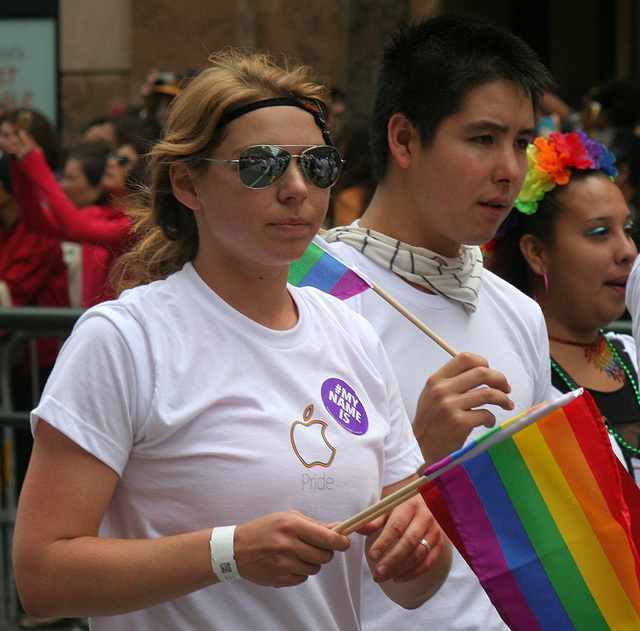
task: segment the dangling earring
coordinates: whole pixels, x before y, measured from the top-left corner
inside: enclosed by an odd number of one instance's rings
[[[546,309],[548,300],[548,278],[546,272],[542,276],[544,282],[544,286],[545,290],[543,303],[541,307],[543,311]],[[537,287],[539,275],[535,275],[534,279],[533,288],[533,299],[538,303],[537,296]]]

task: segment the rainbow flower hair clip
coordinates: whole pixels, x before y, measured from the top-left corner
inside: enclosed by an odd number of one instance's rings
[[[557,186],[567,184],[571,177],[572,169],[587,170],[600,170],[611,178],[617,176],[617,170],[614,166],[615,156],[600,143],[589,138],[581,129],[577,131],[564,134],[558,132],[551,134],[549,140],[539,136],[527,147],[528,168],[523,187],[514,205],[521,213],[531,215],[537,211],[539,202],[544,198],[545,194]]]

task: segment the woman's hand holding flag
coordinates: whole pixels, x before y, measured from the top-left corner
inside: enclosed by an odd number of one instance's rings
[[[448,539],[427,507],[422,498],[415,496],[358,530],[358,534],[367,535],[366,554],[374,579],[389,596],[404,607],[410,609],[420,606],[437,591],[449,571],[451,560],[451,546]],[[385,488],[383,496],[389,495],[419,477],[417,475]]]

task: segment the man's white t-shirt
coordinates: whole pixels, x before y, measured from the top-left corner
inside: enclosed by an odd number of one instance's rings
[[[83,315],[63,349],[32,420],[33,429],[41,417],[117,472],[120,478],[100,529],[101,537],[156,538],[217,526],[240,524],[269,513],[293,509],[327,523],[343,521],[377,501],[383,487],[413,475],[422,461],[386,353],[369,324],[336,300],[314,289],[289,288],[299,310],[299,322],[291,331],[272,331],[245,317],[217,296],[189,265],[165,280],[125,292],[118,300],[99,305]],[[92,630],[257,630],[308,629],[346,631],[360,629],[360,589],[364,564],[363,537],[354,534],[352,546],[299,586],[280,589],[261,587],[244,580],[218,584],[158,606],[125,615],[91,619]]]
[[[640,256],[635,259],[626,287],[625,299],[628,310],[632,318],[632,332],[636,345],[636,356],[637,364],[640,365]]]
[[[471,351],[487,359],[490,367],[505,374],[512,389],[509,395],[516,407],[510,413],[495,407],[490,408],[500,424],[533,406],[552,398],[548,340],[543,316],[537,303],[486,269],[482,273],[482,283],[476,311],[469,314],[458,304],[436,295],[422,292],[374,262],[348,244],[335,242],[328,247],[336,256],[382,288],[458,352]],[[436,595],[416,610],[407,611],[384,598],[379,586],[365,576],[363,586],[363,627],[366,631],[409,630],[460,631],[509,631],[468,566],[454,548],[453,564],[447,579]],[[410,419],[414,418],[419,397],[429,376],[451,359],[449,354],[375,292],[368,290],[345,301],[354,310],[368,319],[382,340],[397,377],[404,404]],[[470,436],[477,437],[488,429],[480,426]]]

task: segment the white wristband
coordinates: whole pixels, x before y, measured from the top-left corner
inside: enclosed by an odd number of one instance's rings
[[[234,558],[234,534],[236,526],[215,527],[212,531],[210,543],[211,561],[213,570],[217,577],[222,581],[236,580],[241,579]]]

